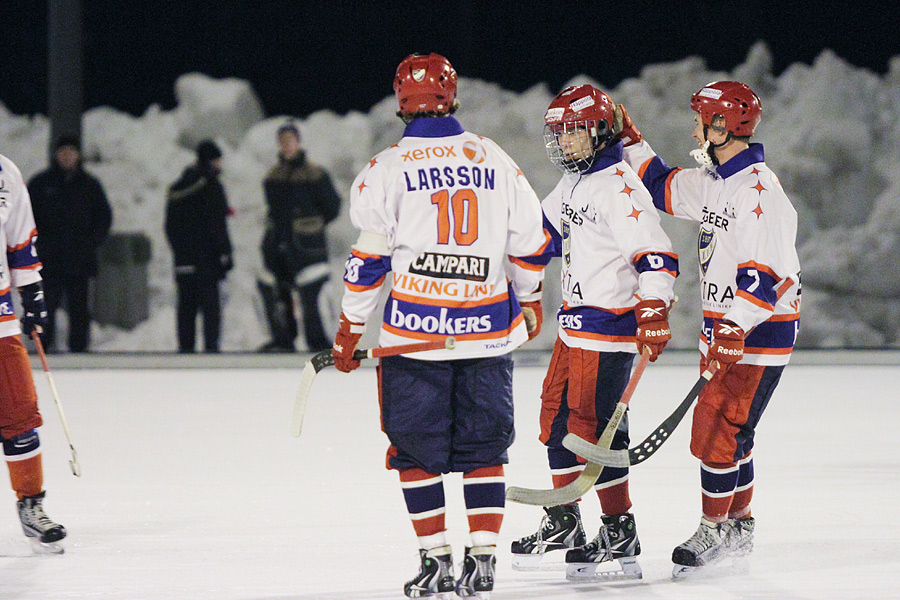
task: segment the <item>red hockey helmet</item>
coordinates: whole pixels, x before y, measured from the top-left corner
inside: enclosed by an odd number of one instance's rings
[[[762,108],[759,97],[745,84],[733,81],[710,82],[691,97],[691,109],[700,114],[703,125],[707,127],[712,125],[714,119],[717,115],[724,118],[726,131],[735,136],[752,136],[760,120]]]
[[[611,98],[604,92],[590,85],[569,86],[558,94],[551,103],[544,116],[545,124],[544,140],[548,156],[553,163],[565,172],[574,173],[582,173],[589,169],[597,152],[613,138],[613,126],[615,111],[615,106]],[[585,132],[591,142],[587,153],[583,150],[573,151],[571,142],[561,145],[559,136],[573,137],[578,132]]]
[[[393,85],[401,116],[424,112],[450,113],[456,99],[457,87],[457,73],[446,58],[435,53],[425,55],[413,54],[405,58],[398,66]]]

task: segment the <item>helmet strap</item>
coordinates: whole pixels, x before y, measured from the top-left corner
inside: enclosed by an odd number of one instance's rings
[[[715,153],[716,149],[724,147],[731,142],[734,137],[732,131],[727,131],[725,127],[710,125],[704,125],[704,138],[706,141],[703,151],[708,155],[713,165],[718,165],[719,163]],[[714,143],[709,140],[708,133],[710,129],[718,133],[725,133],[726,137],[721,143],[717,144]],[[694,154],[692,151],[692,157]]]

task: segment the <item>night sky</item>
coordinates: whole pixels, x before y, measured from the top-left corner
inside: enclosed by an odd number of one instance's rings
[[[438,52],[448,57],[462,76],[484,79],[518,92],[544,81],[555,91],[575,75],[587,74],[611,89],[625,78],[638,76],[643,65],[675,61],[694,55],[704,56],[710,68],[728,70],[741,63],[755,40],[765,40],[774,54],[776,75],[793,62],[810,63],[827,47],[854,65],[884,74],[890,57],[900,55],[898,23],[886,13],[891,2],[648,2],[592,2],[465,0],[436,3],[314,0],[180,0],[158,1],[82,0],[84,19],[85,109],[105,104],[139,116],[154,102],[169,110],[175,106],[173,89],[176,78],[187,71],[250,80],[268,115],[288,114],[303,116],[320,109],[364,110],[391,93],[391,79],[398,62],[411,52]],[[0,35],[0,56],[3,66],[0,100],[15,114],[46,114],[47,0],[0,0],[4,29]]]

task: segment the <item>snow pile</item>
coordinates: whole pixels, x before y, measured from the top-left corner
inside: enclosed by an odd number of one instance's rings
[[[796,64],[775,77],[768,48],[759,42],[732,73],[710,71],[700,57],[645,67],[640,76],[609,90],[615,101],[624,103],[647,140],[672,165],[691,167],[693,117],[688,106],[689,95],[709,80],[744,80],[762,96],[764,117],[755,137],[767,147],[767,161],[781,179],[800,216],[799,249],[803,267],[804,309],[799,345],[806,347],[896,347],[900,342],[900,269],[892,259],[900,254],[900,126],[894,115],[900,114],[900,55],[893,60],[885,77],[852,66],[831,52],[823,52],[812,65]],[[100,351],[166,351],[176,349],[171,258],[162,229],[166,188],[194,158],[193,145],[202,138],[213,137],[225,151],[223,181],[235,213],[229,223],[235,250],[235,268],[223,288],[225,303],[222,347],[227,351],[251,351],[269,338],[255,282],[262,268],[259,247],[266,212],[260,180],[276,159],[275,131],[288,117],[263,118],[260,102],[247,82],[189,74],[176,81],[177,109],[167,112],[154,105],[138,118],[109,108],[94,108],[84,115],[84,152],[87,168],[101,179],[113,204],[115,232],[142,232],[152,240],[153,256],[148,266],[150,319],[131,331],[95,325],[93,349]],[[489,82],[462,78],[458,87],[462,106],[457,116],[466,128],[496,140],[519,164],[540,196],[550,191],[560,175],[544,156],[541,139],[543,114],[554,93],[542,83],[518,95]],[[348,199],[351,182],[371,156],[398,140],[403,130],[390,96],[365,113],[320,111],[298,121],[310,159],[328,169],[341,195]],[[677,347],[695,347],[699,315],[694,224],[665,217],[664,224],[683,261],[677,291],[681,299],[671,318]],[[0,104],[0,151],[18,163],[27,179],[45,166],[49,131],[47,118],[14,116]],[[330,294],[337,301],[341,291],[342,262],[357,233],[348,220],[346,203],[341,216],[329,229],[333,283]],[[558,265],[549,270],[545,309],[549,318],[558,303]],[[550,348],[555,335],[552,319],[534,346]],[[605,85],[582,76],[569,82]]]

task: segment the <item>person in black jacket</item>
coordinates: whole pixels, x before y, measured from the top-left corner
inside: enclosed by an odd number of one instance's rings
[[[262,244],[263,264],[275,282],[258,281],[266,309],[273,340],[262,347],[261,351],[294,352],[298,328],[294,315],[293,290],[298,290],[306,345],[311,352],[331,348],[331,341],[323,329],[319,297],[329,277],[325,227],[339,215],[341,201],[328,174],[320,167],[309,162],[301,146],[301,135],[296,125],[290,122],[278,128],[279,161],[265,177],[263,184],[268,210],[266,228]]]
[[[196,323],[198,312],[203,314],[204,351],[212,353],[219,352],[221,313],[219,283],[233,266],[231,245],[226,220],[230,211],[224,189],[218,178],[221,168],[222,153],[213,141],[205,140],[197,146],[197,162],[185,169],[181,176],[169,189],[166,209],[165,232],[173,253],[175,277],[178,295],[177,310],[177,331],[179,352],[190,353],[195,351]]]
[[[80,143],[77,137],[63,136],[56,142],[50,167],[34,176],[28,183],[36,225],[40,234],[36,248],[43,267],[42,272],[49,321],[42,337],[46,347],[53,349],[55,344],[55,314],[65,300],[69,322],[68,347],[71,352],[87,352],[89,345],[90,315],[88,305],[89,282],[98,270],[97,251],[109,233],[112,221],[112,211],[101,183],[82,168]]]

